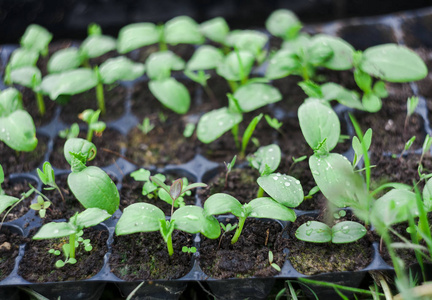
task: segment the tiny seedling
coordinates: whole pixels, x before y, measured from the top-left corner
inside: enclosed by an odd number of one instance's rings
[[[232,162],[228,163],[224,162],[225,167],[226,169],[225,180],[224,189],[226,190],[228,182],[228,176],[229,174],[232,170],[235,164],[237,156],[235,155],[231,161]]]
[[[155,125],[151,123],[150,119],[147,117],[146,116],[143,120],[142,124],[138,124],[137,127],[139,129],[146,135],[148,135],[150,131],[152,131],[154,129]]]
[[[120,200],[119,193],[116,186],[107,173],[98,167],[94,166],[86,166],[87,161],[92,160],[96,155],[97,150],[94,144],[86,140],[78,138],[73,138],[66,141],[64,148],[64,155],[67,161],[71,166],[71,172],[68,176],[67,182],[71,191],[80,203],[86,208],[97,208],[102,209],[112,214],[118,209]]]
[[[37,203],[34,203],[30,205],[30,208],[36,211],[38,211],[39,216],[42,218],[44,218],[45,217],[47,208],[49,208],[52,202],[47,199],[45,201],[43,197],[39,195],[37,198]]]
[[[280,129],[283,124],[282,122],[278,122],[280,121],[276,118],[273,118],[270,116],[266,114],[265,116],[264,114],[265,120],[266,120],[268,125],[272,128],[280,132]]]
[[[79,118],[85,122],[88,126],[87,133],[87,138],[86,136],[87,141],[92,142],[93,134],[98,135],[96,136],[101,136],[103,131],[106,129],[106,123],[102,121],[98,121],[101,111],[99,110],[95,111],[91,109],[85,109],[80,115],[79,113]]]
[[[143,168],[140,168],[140,169],[131,173],[130,176],[136,181],[142,181],[144,182],[142,190],[142,196],[146,196],[150,199],[154,198],[158,198],[158,188],[159,186],[157,184],[150,180],[150,175],[151,175],[150,171]],[[161,174],[155,174],[154,176],[158,178],[160,181],[165,182],[166,178],[165,175]]]
[[[296,165],[300,162],[305,161],[303,160],[307,159],[307,156],[302,156],[298,158],[295,158],[293,155],[292,157],[293,163],[291,165],[289,169],[288,173],[291,173],[295,165]]]
[[[419,98],[414,96],[413,97],[409,97],[407,100],[407,113],[404,124],[404,134],[406,131],[406,129],[408,125],[409,119],[412,115],[417,107],[419,102]]]
[[[54,239],[69,236],[69,242],[63,245],[62,249],[66,260],[58,260],[55,265],[58,268],[62,267],[67,263],[72,264],[76,264],[76,247],[78,247],[80,242],[83,244],[86,251],[91,251],[92,247],[89,240],[85,240],[81,238],[83,229],[86,228],[95,226],[112,216],[104,210],[96,208],[89,208],[84,211],[76,214],[70,218],[68,222],[51,222],[42,226],[33,238],[34,240],[47,239]],[[53,254],[59,253],[54,250]]]
[[[187,253],[191,254],[196,253],[197,250],[196,247],[192,247],[184,246],[182,247],[182,251],[183,253]]]
[[[350,243],[358,240],[364,236],[367,231],[365,227],[359,223],[350,221],[346,221],[340,222],[335,225],[331,228],[324,223],[315,221],[308,221],[300,226],[297,230],[295,234],[297,239],[308,242],[317,243],[327,243],[329,242],[337,244],[346,243]]]
[[[261,218],[270,218],[285,221],[295,221],[296,216],[293,210],[283,205],[268,197],[257,198],[252,200],[248,203],[242,205],[237,199],[227,194],[221,193],[217,193],[210,196],[204,203],[204,213],[208,216],[230,213],[239,218],[238,227],[231,241],[232,244],[236,243],[241,234],[245,222],[248,217]]]
[[[220,237],[218,245],[218,250],[220,247],[221,241],[225,234],[231,231],[232,231],[237,228],[238,224],[239,223],[237,223],[233,225],[231,223],[227,223],[226,225],[220,222],[221,223],[219,223],[223,231],[223,232]]]
[[[43,165],[43,170],[37,169],[37,172],[38,176],[42,182],[44,184],[48,186],[43,189],[47,190],[51,190],[56,189],[59,193],[64,203],[65,203],[65,200],[61,191],[55,181],[55,176],[54,171],[50,163],[46,161]]]
[[[416,138],[416,136],[413,136],[405,143],[404,148],[400,154],[399,157],[400,161],[402,159],[404,154],[410,149],[414,142]]]
[[[346,211],[344,210],[339,210],[339,211],[334,213],[333,216],[335,219],[339,219],[345,217],[346,215]]]
[[[195,130],[196,125],[193,123],[187,123],[185,126],[183,133],[183,136],[186,138],[190,138],[193,134]]]
[[[78,124],[77,123],[73,123],[70,127],[71,128],[66,128],[60,131],[59,132],[59,137],[63,138],[64,139],[77,138],[79,135],[80,129]]]
[[[274,258],[273,253],[270,249],[269,251],[268,255],[268,259],[270,266],[279,272],[281,272],[281,268],[275,263],[273,261]]]

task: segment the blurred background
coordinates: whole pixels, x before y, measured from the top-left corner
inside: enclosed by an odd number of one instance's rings
[[[287,8],[293,10],[304,23],[314,23],[359,16],[370,16],[420,8],[432,5],[432,0],[287,0],[178,0],[80,0],[0,0],[0,43],[18,43],[19,39],[29,24],[36,23],[45,27],[54,34],[54,39],[69,38],[75,38],[80,39],[86,36],[87,25],[91,22],[95,22],[101,25],[105,33],[116,36],[120,28],[129,23],[146,21],[155,23],[164,22],[178,15],[187,15],[199,22],[218,16],[225,17],[232,29],[237,28],[245,28],[264,27],[265,20],[272,11],[279,8]]]

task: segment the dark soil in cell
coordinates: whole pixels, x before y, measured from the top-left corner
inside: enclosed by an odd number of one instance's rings
[[[45,125],[51,121],[55,113],[57,107],[56,102],[51,100],[48,96],[43,96],[45,107],[45,114],[41,115],[38,107],[35,93],[30,89],[24,88],[20,91],[22,91],[23,106],[26,111],[32,116],[35,126],[38,127]]]
[[[47,151],[47,144],[48,140],[45,136],[39,135],[35,135],[38,139],[38,143],[36,147],[33,151],[29,152],[23,152],[25,151],[18,152],[10,148],[4,143],[0,141],[0,154],[1,162],[4,172],[6,176],[15,173],[30,172],[36,170],[36,168],[42,164],[45,154]]]
[[[329,272],[358,271],[366,267],[372,260],[373,249],[368,234],[364,237],[356,242],[345,244],[337,244],[325,243],[321,244],[302,242],[295,237],[295,233],[298,227],[304,223],[314,220],[323,222],[323,217],[316,218],[305,215],[298,218],[289,228],[289,234],[291,238],[289,245],[290,253],[288,258],[295,269],[299,272],[306,275],[310,275]],[[348,215],[340,221],[358,221]]]
[[[278,271],[270,266],[268,256],[271,250],[274,256],[273,262],[282,267],[285,261],[284,246],[283,248],[285,238],[282,235],[282,228],[280,224],[274,221],[253,219],[247,219],[242,232],[238,240],[235,244],[230,244],[235,230],[225,234],[220,239],[211,240],[204,237],[200,247],[200,265],[204,272],[211,277],[219,279],[232,278],[245,278],[253,276],[262,277],[267,277],[277,275]]]
[[[14,197],[21,199],[23,193],[27,192],[31,189],[29,186],[30,183],[35,188],[37,183],[35,181],[24,178],[18,179],[12,181],[5,177],[5,182],[1,185],[6,195]],[[6,222],[14,220],[19,218],[27,213],[30,209],[30,205],[32,200],[35,196],[33,193],[31,196],[21,201],[8,213],[5,218],[5,214],[9,211],[10,207],[6,209],[3,213],[0,214],[0,220]]]
[[[230,195],[237,199],[241,204],[247,203],[256,198],[259,186],[256,181],[259,176],[259,174],[257,170],[249,168],[235,168],[228,174],[228,179],[229,180],[225,181],[226,172],[224,171],[221,172],[214,178],[209,182],[207,187],[198,191],[202,204],[204,204],[205,200],[212,195],[216,193],[225,193]]]
[[[61,268],[55,268],[56,261],[60,259],[64,260],[63,255],[57,256],[48,252],[49,249],[56,249],[61,251],[62,245],[68,241],[68,237],[56,239],[44,240],[33,240],[26,245],[26,250],[17,273],[30,282],[41,282],[74,281],[88,279],[97,274],[103,265],[103,258],[108,249],[106,243],[108,236],[108,230],[99,230],[92,228],[84,229],[83,239],[91,239],[91,244],[94,248],[88,253],[81,244],[77,249],[76,256],[77,264],[67,264]]]
[[[172,236],[174,255],[170,257],[165,243],[159,232],[137,233],[129,235],[119,236],[115,236],[112,248],[112,252],[109,262],[112,272],[121,279],[129,281],[138,280],[164,279],[168,280],[183,277],[189,272],[192,266],[191,259],[191,254],[185,253],[181,250],[183,246],[192,246],[192,235],[175,230]]]
[[[120,191],[120,208],[122,211],[128,206],[134,203],[141,202],[149,203],[159,207],[168,217],[171,213],[171,205],[164,201],[151,195],[152,196],[151,200],[148,196],[150,195],[142,196],[142,189],[144,182],[140,181],[136,181],[128,174],[123,180],[122,184],[122,188]],[[195,199],[193,193],[189,196],[184,197],[184,201],[185,205],[195,205]],[[177,179],[177,177],[171,176],[169,175],[165,182],[168,186],[172,184],[173,180]],[[176,208],[173,209],[176,210]]]
[[[97,149],[97,153],[95,158],[87,163],[88,166],[92,165],[101,167],[113,164],[121,155],[122,148],[124,148],[126,139],[120,132],[110,129],[106,129],[101,136],[94,135],[92,141],[95,145]],[[59,137],[55,139],[53,150],[49,159],[51,164],[55,167],[61,169],[70,169],[70,165],[67,162],[64,156],[64,144],[66,140]],[[79,137],[85,139],[86,137],[86,132],[81,131]]]
[[[98,106],[95,89],[92,89],[77,95],[71,96],[69,102],[62,107],[60,116],[61,120],[68,124],[71,124],[75,122],[82,123],[83,121],[79,119],[78,115],[82,113],[86,109],[98,110]],[[101,114],[98,120],[106,122],[115,120],[122,116],[125,110],[125,103],[127,95],[125,87],[118,85],[104,85],[104,93],[106,110],[106,114]]]
[[[0,280],[2,280],[8,276],[12,271],[14,267],[15,263],[15,259],[18,255],[19,249],[19,245],[25,243],[28,239],[17,233],[11,230],[7,226],[3,226],[0,233]]]

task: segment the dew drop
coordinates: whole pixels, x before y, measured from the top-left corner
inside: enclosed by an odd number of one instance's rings
[[[278,180],[278,177],[276,176],[273,177],[274,180]]]
[[[272,148],[267,151],[269,152],[273,152],[273,149]]]
[[[221,120],[219,123],[218,121],[218,126],[222,126],[223,124],[223,122]]]
[[[290,183],[289,182],[285,182],[284,185],[288,187],[289,185],[290,187]]]
[[[56,234],[60,231],[57,229],[56,228],[53,232],[55,233],[53,234]]]
[[[300,181],[298,180],[295,181],[296,184],[300,184]]]
[[[320,175],[321,174],[317,171],[315,170],[311,172],[313,173],[312,174],[316,175]]]
[[[306,235],[309,236],[312,234],[313,230],[314,229],[310,229],[306,231]]]

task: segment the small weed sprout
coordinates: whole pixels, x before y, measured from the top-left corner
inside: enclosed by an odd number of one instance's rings
[[[409,119],[415,111],[415,110],[417,107],[419,102],[419,98],[414,96],[413,97],[409,97],[407,100],[407,113],[404,124],[404,132],[405,134],[408,125]]]
[[[45,201],[43,197],[39,195],[37,198],[37,203],[32,204],[31,203],[30,208],[36,211],[38,211],[40,217],[43,218],[45,217],[47,208],[49,208],[52,202],[47,199]]]
[[[66,128],[60,131],[59,132],[59,137],[65,139],[77,138],[79,136],[79,132],[80,132],[79,126],[77,123],[73,123],[70,128]]]
[[[268,255],[268,259],[270,266],[279,272],[281,272],[281,268],[275,263],[273,261],[274,258],[273,253],[270,249],[269,251]]]
[[[233,225],[230,223],[229,223],[225,225],[224,224],[220,222],[220,227],[222,228],[223,232],[220,237],[218,245],[218,250],[220,247],[222,239],[225,235],[227,233],[237,228],[238,224],[239,223],[237,223]]]
[[[182,252],[185,253],[193,254],[196,253],[197,250],[196,247],[192,247],[184,246],[182,248]]]
[[[280,129],[283,124],[282,122],[279,122],[277,118],[273,118],[270,116],[266,114],[267,115],[264,115],[266,121],[269,126],[274,129],[281,133]]]
[[[46,161],[43,165],[43,170],[37,169],[37,172],[38,176],[42,182],[44,184],[48,186],[43,189],[46,190],[52,190],[56,189],[59,193],[62,199],[63,203],[65,203],[65,200],[60,188],[59,187],[56,183],[55,180],[55,176],[54,171],[50,163]]]
[[[226,170],[225,179],[224,190],[228,189],[227,188],[228,180],[228,176],[229,174],[232,170],[235,164],[237,156],[235,155],[231,161],[232,162],[228,163],[224,162]]]
[[[410,149],[414,142],[416,138],[416,136],[413,136],[405,143],[404,148],[400,154],[399,155],[399,159],[401,160],[403,159],[403,155]],[[398,155],[394,154],[393,158],[396,158],[397,156]]]
[[[138,124],[137,127],[146,135],[148,135],[150,131],[152,131],[154,129],[155,125],[151,123],[150,119],[147,117],[145,117],[142,124]]]
[[[143,168],[140,169],[131,173],[130,176],[136,181],[140,181],[144,182],[142,190],[142,196],[146,196],[150,199],[154,198],[157,199],[158,197],[158,185],[151,181],[150,179],[150,175],[151,175],[150,171]],[[161,174],[155,174],[154,177],[157,177],[160,181],[165,182],[166,178],[165,175]]]
[[[196,125],[193,123],[187,123],[185,126],[183,133],[183,136],[186,138],[188,138],[192,136],[195,130]]]

